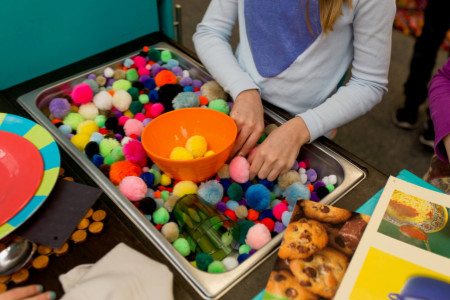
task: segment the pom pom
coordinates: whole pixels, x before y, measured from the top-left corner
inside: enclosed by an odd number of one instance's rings
[[[237,201],[243,198],[243,191],[242,187],[238,184],[236,183],[232,183],[228,189],[227,191],[227,195],[231,198],[229,199],[237,200]]]
[[[159,50],[152,48],[147,52],[147,56],[149,59],[150,60],[154,62],[158,62],[159,61],[161,57],[161,53],[160,50]]]
[[[239,263],[237,259],[233,257],[227,257],[223,259],[222,262],[224,265],[227,271],[229,271],[233,269],[239,265]]]
[[[128,90],[128,89],[132,87],[132,85],[130,81],[123,79],[119,79],[114,82],[112,86],[112,89],[117,92],[119,90],[123,90],[124,92]],[[131,96],[130,97],[131,99]]]
[[[165,111],[169,111],[173,110],[172,101],[179,93],[183,92],[183,87],[177,84],[167,84],[163,86],[158,90],[159,101],[164,105],[164,107]]]
[[[72,130],[76,130],[78,126],[81,122],[85,121],[84,117],[77,113],[72,112],[72,113],[67,114],[63,121],[63,124],[68,125],[70,126]]]
[[[256,250],[260,249],[265,245],[271,240],[271,236],[270,232],[264,224],[256,224],[250,228],[248,232],[245,241],[246,245],[247,244],[251,247]]]
[[[238,202],[233,200],[228,200],[226,204],[227,208],[233,211],[235,211],[235,210],[239,205],[239,203]]]
[[[182,255],[184,256],[188,256],[190,253],[191,252],[190,247],[188,241],[184,238],[177,238],[173,243],[173,245],[178,252]]]
[[[207,271],[208,270],[208,266],[215,260],[213,258],[210,254],[206,253],[198,253],[196,256],[196,262],[197,268],[203,271]]]
[[[126,71],[126,78],[129,82],[133,82],[138,80],[139,76],[139,74],[138,74],[136,69],[133,68]]]
[[[69,102],[66,98],[55,98],[50,102],[49,106],[49,110],[50,112],[55,118],[62,119],[68,114],[70,113],[71,106]]]
[[[112,101],[113,106],[118,110],[122,112],[124,112],[128,110],[130,105],[132,101],[131,95],[127,92],[124,90],[117,90],[114,94]]]
[[[225,100],[219,99],[211,101],[210,101],[208,105],[209,108],[212,109],[219,111],[228,115],[230,111],[230,108]]]
[[[282,214],[286,211],[288,210],[287,205],[283,203],[278,203],[273,209],[273,213],[274,217],[278,220],[281,220]]]
[[[134,103],[136,99],[137,100],[140,94],[139,90],[138,89],[138,88],[132,86],[132,87],[127,90],[127,91],[130,95],[132,98],[132,99]],[[141,108],[142,110],[142,107]]]
[[[291,170],[281,175],[280,175],[277,180],[278,180],[278,184],[282,190],[284,190],[289,186],[295,182],[299,182],[301,181],[299,173],[293,170]]]
[[[155,212],[156,208],[156,204],[155,200],[149,197],[144,197],[143,199],[139,201],[139,208],[144,214],[148,214],[152,215]]]
[[[193,107],[198,107],[200,106],[200,102],[198,97],[195,93],[191,92],[180,92],[172,101],[172,105],[174,109],[188,108]]]
[[[78,105],[87,103],[91,101],[93,96],[93,92],[91,87],[88,84],[84,83],[80,83],[74,87],[72,91],[71,96],[72,99],[74,104]]]
[[[157,224],[164,224],[168,222],[170,217],[170,216],[168,212],[164,207],[160,207],[154,212],[152,218],[154,223]]]
[[[107,67],[103,72],[103,73],[106,78],[112,78],[114,74],[114,71],[111,67]]]
[[[209,81],[207,82],[201,86],[200,90],[202,95],[203,96],[207,97],[209,101],[212,101],[218,99],[227,99],[228,96],[222,87],[215,81]]]
[[[240,245],[245,244],[245,239],[250,228],[255,225],[255,223],[251,221],[247,220],[244,220],[238,223],[239,227],[239,239],[238,241]]]
[[[148,171],[148,172],[153,174],[154,176],[154,184],[153,186],[159,185],[161,176],[161,173],[157,170],[152,167],[153,168]]]
[[[87,135],[90,137],[92,133],[97,132],[99,129],[97,123],[91,120],[87,120],[78,124],[77,129],[77,133],[80,134],[82,133]]]
[[[144,127],[142,122],[138,120],[134,119],[128,119],[125,123],[123,127],[124,131],[127,136],[135,135],[140,138]]]
[[[286,199],[288,201],[289,205],[295,205],[297,201],[297,199],[305,199],[309,200],[311,196],[311,193],[309,189],[304,185],[299,182],[294,182],[294,183],[287,187],[283,193],[283,195]]]
[[[95,154],[93,155],[91,160],[93,164],[97,167],[99,167],[104,163],[104,159],[101,155]]]
[[[131,162],[127,161],[119,161],[112,164],[109,173],[109,177],[111,181],[114,185],[119,185],[123,178],[127,177],[128,176],[140,176],[142,172],[140,167],[137,165]]]
[[[199,187],[198,190],[198,195],[203,203],[208,206],[213,206],[220,202],[223,196],[223,188],[221,184],[216,180],[209,180],[211,181],[202,182]]]
[[[92,159],[92,158],[95,154],[99,154],[99,147],[98,143],[94,142],[95,141],[90,141],[85,147],[85,153],[88,158]]]
[[[170,242],[172,243],[173,242],[178,238],[179,234],[179,230],[178,225],[174,222],[168,222],[162,226],[161,231],[162,235]]]
[[[327,186],[320,186],[316,191],[317,196],[321,199],[325,198],[329,193],[329,190],[325,187]]]
[[[292,216],[292,211],[285,211],[284,213],[283,211],[282,218],[282,223],[286,228],[290,222],[290,220]]]
[[[217,173],[217,174],[221,179],[224,178],[230,178],[229,166],[228,164],[224,164],[219,170]]]
[[[222,273],[226,271],[226,268],[224,264],[220,261],[213,261],[208,267],[208,272],[211,273]]]
[[[225,203],[223,202],[219,202],[216,204],[216,208],[223,213],[227,210],[227,207]]]
[[[202,136],[198,135],[194,135],[187,140],[185,146],[186,150],[190,152],[194,158],[199,158],[204,156],[204,155],[207,151],[207,143],[206,139]]]
[[[244,261],[249,257],[249,254],[245,253],[241,254],[240,254],[237,259],[239,263],[240,264]]]
[[[260,211],[268,207],[269,206],[271,197],[270,192],[264,185],[259,184],[255,184],[255,185],[250,186],[247,190],[245,194],[246,200],[248,205],[255,210]]]
[[[89,142],[89,140],[90,136],[86,134],[76,134],[70,139],[73,144],[82,152],[83,152],[86,146]]]
[[[97,126],[101,128],[105,126],[106,120],[106,116],[102,115],[99,115],[94,118],[94,122],[98,125]]]
[[[140,178],[136,176],[128,176],[124,178],[123,178],[119,185],[119,191],[126,197],[131,201],[138,201],[142,199],[146,196],[147,188],[147,186],[144,181]]]
[[[173,149],[170,154],[169,159],[174,160],[191,160],[195,158],[193,156],[186,148],[178,146],[174,148]]]
[[[164,112],[165,108],[162,103],[156,103],[151,106],[150,111],[153,118],[155,118],[162,114]]]
[[[168,50],[162,50],[161,53],[161,60],[164,62],[168,62],[171,58],[172,60],[172,55],[170,51]]]
[[[179,196],[177,197],[181,197],[187,194],[197,194],[198,188],[198,187],[194,182],[190,181],[180,181],[174,186],[173,190],[173,194]]]
[[[175,195],[170,195],[164,203],[164,207],[170,212],[172,212],[175,205],[179,199],[179,196]]]
[[[259,180],[258,183],[263,185],[267,187],[270,190],[272,190],[274,186],[274,183],[273,182],[266,179],[261,179],[263,180]]]
[[[167,84],[176,84],[177,82],[176,76],[171,71],[165,70],[161,70],[163,71],[158,72],[154,79],[155,80],[155,84],[159,87],[161,87]]]
[[[242,205],[239,206],[235,208],[235,213],[238,219],[245,219],[248,215],[248,210],[246,206]]]
[[[258,220],[259,216],[259,212],[253,209],[249,209],[248,212],[247,219],[251,221],[253,221]]]
[[[143,147],[141,142],[139,141],[134,140],[129,142],[123,146],[123,153],[126,159],[140,166],[145,166],[147,162],[147,158],[146,153]]]
[[[249,180],[250,170],[250,165],[246,159],[241,156],[237,156],[232,159],[232,160],[229,165],[229,167],[230,177],[235,181],[239,183],[244,183],[248,181]]]
[[[66,134],[70,134],[72,132],[72,128],[68,125],[64,124],[58,127],[58,128],[62,133],[66,135]]]
[[[100,151],[100,155],[102,155],[104,157],[108,156],[111,152],[112,150],[118,146],[120,146],[120,143],[114,138],[106,138],[102,140],[99,145]]]
[[[316,181],[317,179],[317,174],[315,170],[310,168],[311,169],[306,170],[306,174],[308,178],[309,181],[312,182]]]

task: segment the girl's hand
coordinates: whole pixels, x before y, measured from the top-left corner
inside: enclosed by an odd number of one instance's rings
[[[445,136],[443,140],[444,145],[446,150],[447,157],[450,161],[450,134],[449,134]]]
[[[55,299],[55,293],[50,291],[48,292],[43,292],[43,287],[40,285],[29,285],[27,286],[14,288],[5,292],[0,293],[0,300],[48,300]]]
[[[256,176],[261,179],[267,178],[268,180],[273,181],[281,174],[290,170],[294,164],[301,147],[310,140],[310,134],[308,129],[302,118],[298,117],[293,118],[273,131],[256,149],[249,157],[248,160],[250,164],[250,178],[252,179]]]
[[[241,156],[246,156],[255,145],[261,136],[264,130],[264,112],[260,96],[257,90],[247,90],[242,92],[236,97],[235,102],[229,116],[237,123],[238,135],[234,146],[231,152],[230,157],[236,156],[236,153]]]

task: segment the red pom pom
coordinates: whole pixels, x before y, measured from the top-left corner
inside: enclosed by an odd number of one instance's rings
[[[258,220],[259,216],[259,212],[253,209],[249,209],[248,212],[247,219],[251,221],[255,221]]]
[[[263,218],[265,219],[261,220],[261,223],[265,225],[271,233],[274,229],[275,223],[272,219],[268,218]]]
[[[228,196],[224,196],[221,201],[225,203],[227,203],[230,199]]]
[[[160,230],[162,226],[162,224],[158,224],[154,226],[157,228],[155,229]]]
[[[227,216],[234,221],[237,221],[237,217],[234,211],[233,211],[229,209],[228,209],[223,213]]]
[[[200,88],[196,87],[194,87],[193,91],[194,89],[194,92],[200,91]]]
[[[101,128],[100,130],[99,128],[99,133],[101,133],[103,135],[110,133],[108,132],[110,131],[105,128]]]

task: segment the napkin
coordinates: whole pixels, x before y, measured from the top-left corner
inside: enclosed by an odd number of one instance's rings
[[[173,299],[172,284],[173,286],[173,275],[167,266],[153,260],[122,243],[120,243],[97,262],[94,264],[78,266],[68,272],[68,273],[58,276],[65,293],[61,300],[116,300],[131,299],[135,300],[144,299]]]

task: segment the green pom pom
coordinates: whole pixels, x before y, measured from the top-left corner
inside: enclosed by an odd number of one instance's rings
[[[136,87],[132,87],[128,89],[127,91],[131,96],[133,101],[134,100],[138,100],[140,94],[138,89]]]
[[[150,169],[148,172],[152,173],[154,176],[154,182],[153,186],[155,186],[159,185],[161,177],[161,173],[158,171],[154,169]]]
[[[161,198],[165,201],[167,200],[170,195],[169,191],[165,190],[166,191],[161,191]]]
[[[161,51],[153,48],[148,51],[147,56],[149,59],[150,60],[154,62],[158,62],[159,61],[161,57]]]
[[[131,102],[129,109],[135,116],[136,114],[141,112],[143,108],[143,106],[141,102],[137,101],[132,101],[134,102]]]
[[[141,104],[145,104],[149,103],[149,96],[146,94],[141,94],[140,96],[139,94],[138,100]]]
[[[276,199],[276,195],[272,192],[270,192],[271,197],[271,201],[275,200]]]
[[[161,207],[154,212],[152,217],[155,224],[164,224],[168,222],[170,217],[170,216],[168,212],[164,207]]]
[[[261,136],[257,142],[257,144],[261,144],[266,138],[267,137],[266,133],[263,132]]]
[[[327,184],[326,187],[329,191],[330,192],[332,192],[335,188],[335,186],[331,184]]]
[[[224,113],[228,115],[230,111],[230,109],[226,101],[221,99],[210,101],[208,107],[211,109],[213,109]]]
[[[222,273],[226,271],[226,268],[224,264],[220,261],[213,261],[208,267],[208,272],[211,273]]]
[[[253,226],[255,225],[255,223],[251,221],[247,220],[244,220],[238,223],[239,227],[239,244],[245,244],[245,240],[249,229]]]
[[[97,124],[99,128],[103,128],[105,125],[106,120],[106,116],[102,115],[97,115],[99,116],[96,116],[94,120],[96,124]]]
[[[199,269],[203,271],[207,271],[208,270],[208,266],[214,261],[213,257],[210,254],[206,253],[200,253],[196,255],[196,259],[195,261],[198,268]]]
[[[123,153],[123,149],[122,146],[117,146],[119,147],[116,147],[112,150],[110,155],[117,161],[125,160],[125,157]]]
[[[132,87],[132,85],[130,81],[123,79],[119,79],[113,83],[112,87],[114,91],[120,90],[124,90],[126,91]]]
[[[163,50],[161,53],[161,60],[166,63],[167,62],[172,58],[172,56],[171,52],[167,50]]]
[[[133,68],[126,70],[126,79],[131,82],[134,82],[138,80],[139,76],[137,70]]]
[[[106,138],[101,141],[99,145],[99,151],[100,155],[106,158],[111,152],[112,150],[118,146],[122,146],[121,145],[116,139],[112,138]]]
[[[104,164],[108,164],[110,165],[116,162],[117,160],[113,157],[114,156],[110,154],[108,155],[104,158]]]
[[[224,246],[225,244],[226,246],[231,245],[231,244],[233,241],[233,236],[231,232],[232,231],[228,231],[224,233],[223,233],[221,237],[221,240]]]
[[[246,244],[242,244],[239,248],[239,254],[245,254],[243,253],[248,254],[250,252],[251,248],[250,246]]]
[[[174,241],[173,245],[177,251],[179,251],[183,256],[187,256],[189,255],[191,251],[190,249],[189,242],[184,238],[179,238]]]
[[[240,184],[236,183],[232,183],[229,187],[227,191],[227,195],[231,198],[230,199],[238,201],[242,199],[243,195],[243,190]]]
[[[78,126],[81,122],[85,121],[85,118],[79,114],[77,113],[70,113],[64,118],[63,123],[63,124],[68,125],[70,126],[72,130],[76,130]]]

